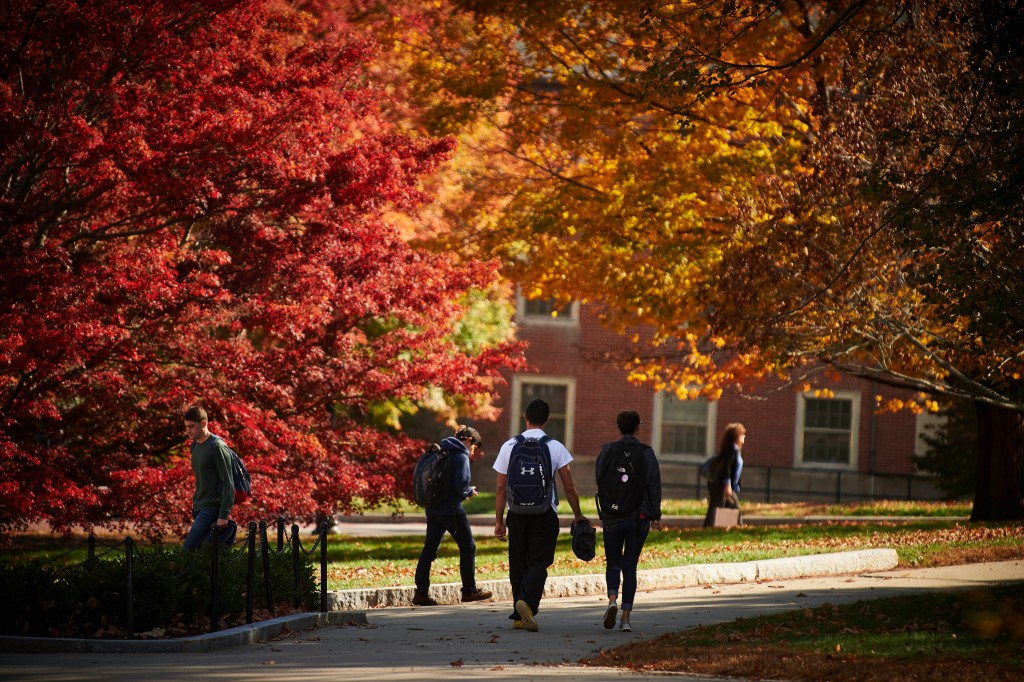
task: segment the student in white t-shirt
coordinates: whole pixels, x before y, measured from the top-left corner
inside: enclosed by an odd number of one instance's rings
[[[495,537],[508,537],[509,577],[513,595],[514,611],[509,617],[514,623],[514,628],[535,631],[539,629],[534,616],[538,611],[546,580],[548,567],[553,563],[559,531],[556,486],[552,485],[550,508],[539,514],[516,513],[510,509],[506,491],[508,476],[509,458],[518,439],[513,438],[503,444],[493,467],[497,473]],[[582,514],[577,493],[569,467],[572,457],[563,444],[552,438],[546,442],[550,457],[552,470],[557,472],[566,498],[574,514],[576,523],[589,522]],[[547,436],[542,429],[550,417],[550,408],[544,400],[535,399],[527,407],[524,413],[527,429],[521,434],[525,438],[541,438]]]

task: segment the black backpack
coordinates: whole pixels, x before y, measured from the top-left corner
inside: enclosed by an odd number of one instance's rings
[[[239,455],[232,449],[218,436],[211,434],[215,438],[228,450],[230,457],[234,491],[234,504],[239,504],[245,501],[251,493],[251,478],[243,461]]]
[[[552,439],[546,435],[541,438],[528,438],[517,434],[515,443],[510,454],[506,482],[506,499],[510,511],[521,514],[542,514],[551,508],[552,491],[555,485],[551,456],[547,443]]]
[[[725,458],[720,453],[708,459],[701,467],[700,470],[701,475],[710,481],[717,482],[721,480],[725,473],[726,462]]]
[[[434,442],[420,458],[415,467],[413,475],[414,498],[416,503],[425,508],[432,508],[438,506],[451,496],[451,487],[449,471],[450,454]]]
[[[597,508],[600,519],[628,517],[635,513],[643,499],[646,487],[644,452],[648,446],[639,442],[629,443],[619,441],[610,446],[602,461],[601,468],[597,473]]]

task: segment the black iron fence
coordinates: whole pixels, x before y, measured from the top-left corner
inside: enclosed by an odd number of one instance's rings
[[[210,590],[209,616],[211,632],[219,629],[221,588],[220,573],[221,563],[246,560],[245,598],[246,624],[253,623],[257,583],[256,579],[257,561],[260,561],[265,606],[272,618],[274,614],[274,599],[271,576],[271,556],[290,554],[293,580],[292,606],[299,609],[302,605],[302,569],[306,560],[319,550],[320,579],[319,584],[320,612],[328,611],[327,588],[327,541],[328,525],[325,521],[319,525],[316,540],[308,550],[304,548],[300,539],[298,525],[292,523],[289,534],[285,533],[286,522],[283,517],[277,517],[276,549],[272,548],[268,538],[266,521],[248,523],[248,535],[230,546],[220,541],[220,527],[213,523],[211,528],[212,540],[191,555],[180,574],[164,576],[168,580],[177,580],[195,571],[208,571]],[[122,551],[125,558],[124,608],[126,638],[135,638],[136,560],[145,561],[145,553],[137,553],[134,539],[130,535],[117,545],[99,545],[104,551],[98,555],[96,535],[90,534],[87,540],[87,561],[94,561],[108,553]],[[66,556],[82,546],[79,546],[60,556]]]

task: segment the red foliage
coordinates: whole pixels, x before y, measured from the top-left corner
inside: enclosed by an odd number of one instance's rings
[[[192,485],[181,422],[183,408],[198,401],[211,412],[212,427],[244,456],[253,477],[253,496],[235,514],[239,521],[351,504],[355,495],[372,504],[402,492],[418,442],[371,425],[366,406],[385,399],[421,399],[428,384],[465,397],[489,394],[499,366],[521,362],[515,347],[492,348],[470,358],[449,341],[461,293],[494,280],[491,265],[454,266],[450,258],[411,250],[382,218],[384,211],[409,208],[424,200],[419,178],[449,157],[454,141],[405,137],[390,130],[377,113],[380,94],[362,73],[373,46],[368,40],[339,32],[314,36],[311,19],[277,3],[261,0],[90,2],[9,0],[0,37],[0,531],[42,518],[55,527],[142,521],[155,533],[181,527],[188,519]]]

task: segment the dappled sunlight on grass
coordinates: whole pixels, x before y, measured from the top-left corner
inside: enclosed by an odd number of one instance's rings
[[[614,648],[582,662],[588,665],[621,667],[636,671],[665,671],[759,679],[816,680],[856,680],[860,682],[885,682],[896,679],[956,680],[962,682],[1017,679],[1024,668],[1024,583],[969,591],[941,592],[810,608],[692,629]]]

